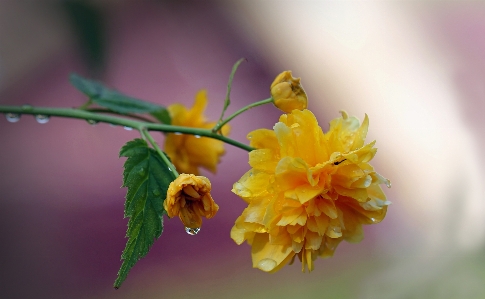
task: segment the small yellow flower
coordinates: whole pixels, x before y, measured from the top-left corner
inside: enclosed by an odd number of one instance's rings
[[[214,173],[215,173],[221,155],[225,153],[223,142],[215,139],[191,135],[171,133],[166,136],[164,149],[167,154],[178,171],[182,173],[191,173],[197,175],[199,174],[199,167],[203,167]],[[207,104],[206,90],[202,90],[197,93],[193,107],[190,110],[180,104],[169,105],[168,110],[172,119],[172,125],[208,129],[213,128],[216,122],[208,122],[203,114]],[[221,129],[222,135],[227,136],[230,130],[229,125],[226,125]]]
[[[388,202],[379,184],[391,185],[389,181],[377,173],[369,163],[376,153],[375,142],[364,144],[369,122],[366,116],[361,126],[357,119],[342,112],[342,116],[331,121],[329,131],[324,134],[310,110],[294,110],[289,114],[282,115],[273,130],[261,129],[249,133],[250,145],[258,149],[249,152],[249,163],[252,168],[234,185],[232,191],[249,204],[237,221],[231,231],[231,237],[238,245],[246,241],[252,246],[253,266],[267,272],[275,272],[298,257],[302,263],[302,270],[313,270],[313,262],[319,257],[331,257],[338,244],[343,240],[351,242],[359,242],[363,237],[362,225],[380,222],[386,215]]]
[[[307,102],[308,102],[306,94],[303,88],[300,83],[300,78],[293,78],[291,72],[292,71],[284,71],[277,76],[271,85],[270,89],[271,95],[274,100],[274,105],[282,111],[290,114],[292,110],[297,109],[302,110],[307,108]]]
[[[170,218],[178,216],[186,228],[200,228],[202,224],[202,217],[209,219],[213,217],[218,212],[219,206],[214,201],[210,194],[211,188],[210,182],[206,177],[200,176],[196,176],[192,174],[180,174],[174,181],[170,183],[164,203],[164,208]]]

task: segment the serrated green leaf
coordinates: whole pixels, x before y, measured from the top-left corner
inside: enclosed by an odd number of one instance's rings
[[[170,119],[168,112],[164,106],[159,105],[137,99],[123,94],[117,91],[108,88],[98,81],[90,80],[76,74],[70,74],[70,82],[80,91],[86,95],[95,103],[100,106],[121,114],[136,113],[144,114],[149,113],[164,123],[170,124]]]
[[[126,237],[128,237],[128,241],[121,257],[123,261],[116,280],[114,284],[114,288],[119,288],[136,262],[145,256],[153,244],[155,239],[159,238],[163,230],[163,201],[165,200],[167,191],[169,185],[175,178],[174,174],[156,151],[148,147],[147,143],[141,139],[134,139],[123,146],[120,151],[120,157],[126,157],[128,158],[124,164],[123,181],[123,186],[128,188],[125,205],[125,217],[130,217]]]

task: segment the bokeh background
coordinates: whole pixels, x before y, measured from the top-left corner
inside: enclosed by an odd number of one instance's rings
[[[118,158],[119,147],[139,134],[104,124],[93,126],[78,120],[55,118],[42,125],[26,114],[17,124],[0,118],[0,298],[475,298],[485,298],[485,161],[480,151],[485,145],[485,10],[484,2],[398,1],[101,1],[0,1],[0,105],[80,106],[86,99],[67,82],[71,71],[97,79],[129,95],[164,105],[178,102],[190,105],[198,89],[207,89],[210,102],[207,113],[212,120],[219,116],[231,67],[241,57],[248,58],[235,75],[230,113],[251,102],[267,98],[273,77],[286,68],[301,78],[312,108],[324,130],[341,109],[362,119],[367,112],[370,119],[369,141],[376,139],[379,150],[373,162],[378,172],[392,180],[392,188],[385,191],[392,204],[383,223],[365,228],[366,238],[359,244],[342,243],[333,258],[316,262],[316,271],[302,274],[299,265],[288,266],[273,275],[252,268],[248,244],[237,246],[229,237],[229,231],[245,204],[230,191],[233,183],[248,169],[246,152],[229,146],[216,175],[205,173],[212,181],[213,196],[221,207],[217,217],[205,222],[198,236],[188,236],[178,220],[166,221],[164,232],[146,257],[135,266],[119,291],[112,288],[124,246],[127,219],[123,219],[122,159]],[[272,106],[256,108],[232,121],[232,137],[243,142],[248,131],[261,127],[272,128],[280,113]],[[156,139],[163,143],[162,133]]]

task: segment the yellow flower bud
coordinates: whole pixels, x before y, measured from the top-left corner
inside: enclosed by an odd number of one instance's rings
[[[202,217],[211,218],[217,213],[219,207],[214,201],[210,193],[212,187],[208,178],[201,176],[196,176],[192,174],[181,174],[172,182],[171,182],[167,191],[167,197],[164,202],[164,208],[170,218],[178,216],[186,228],[199,228],[202,224]]]
[[[270,89],[272,97],[274,101],[274,105],[279,109],[287,113],[291,113],[292,110],[297,109],[302,110],[307,108],[307,102],[308,102],[306,94],[303,88],[300,83],[300,78],[293,78],[291,72],[292,71],[284,71],[277,76],[271,85]]]

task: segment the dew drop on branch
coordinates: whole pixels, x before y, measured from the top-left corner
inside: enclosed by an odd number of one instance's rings
[[[86,120],[88,123],[89,124],[93,126],[99,123],[100,122],[95,120],[89,119]]]
[[[192,235],[196,235],[200,232],[200,228],[193,228],[185,227],[185,230],[187,234]]]
[[[21,106],[22,110],[25,111],[31,111],[33,108],[33,106],[28,104],[25,104]]]
[[[36,121],[40,124],[43,124],[48,123],[50,117],[46,115],[38,114],[39,115],[35,115],[35,117]]]
[[[7,121],[13,123],[15,123],[19,121],[21,116],[20,114],[14,113],[6,113],[5,116]]]
[[[133,129],[133,128],[128,126],[124,126],[124,129],[128,131],[134,130]]]

